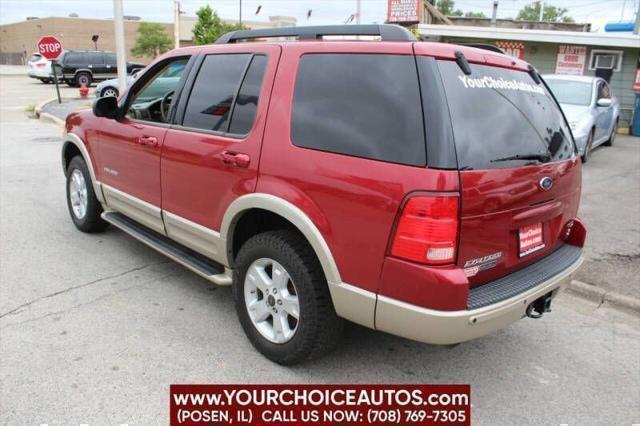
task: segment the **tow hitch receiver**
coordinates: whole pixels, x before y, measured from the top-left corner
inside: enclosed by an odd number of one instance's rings
[[[550,305],[551,307],[552,293],[550,292],[537,299],[528,306],[526,310],[526,317],[537,319],[542,317],[545,312],[550,312],[551,310]]]

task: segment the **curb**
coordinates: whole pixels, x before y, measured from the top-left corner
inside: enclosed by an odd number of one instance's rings
[[[42,101],[36,105],[34,111],[37,117],[39,118],[41,112],[45,105],[49,103],[57,100],[57,97],[53,97],[46,100]]]
[[[572,280],[568,285],[566,290],[576,295],[595,302],[599,304],[607,303],[612,305],[617,308],[633,313],[636,315],[640,315],[640,299],[624,295],[614,292],[609,292],[599,287],[576,280]]]
[[[57,101],[57,96],[52,98],[48,99],[37,104],[34,110],[36,117],[41,120],[50,122],[60,126],[64,126],[64,121],[57,117],[51,114],[42,111],[44,106],[52,102]]]

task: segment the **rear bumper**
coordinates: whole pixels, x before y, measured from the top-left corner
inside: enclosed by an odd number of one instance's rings
[[[27,75],[31,78],[38,79],[51,79],[54,77],[53,76],[50,72],[42,70],[29,70]]]
[[[561,288],[569,282],[584,259],[580,256],[567,267],[534,287],[501,301],[475,309],[452,311],[442,311],[425,308],[387,297],[378,295],[375,313],[375,328],[392,334],[427,343],[436,344],[453,344],[477,338],[494,332],[524,317],[528,305],[545,294],[551,293],[554,298]]]

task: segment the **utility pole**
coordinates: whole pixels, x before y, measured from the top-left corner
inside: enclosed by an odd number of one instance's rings
[[[361,24],[361,0],[356,0],[357,4],[356,17],[356,24]]]
[[[239,0],[239,24],[242,25],[242,0]]]
[[[494,0],[493,5],[492,15],[491,22],[491,27],[496,27],[497,25],[497,16],[498,4],[498,0]]]
[[[180,7],[180,3],[178,0],[174,0],[174,47],[179,49],[180,45],[180,15],[181,14]]]
[[[118,85],[119,93],[123,93],[126,88],[126,78],[127,74],[126,63],[126,56],[124,32],[123,9],[123,5],[122,0],[113,0],[115,34],[115,38],[117,61],[117,65]]]
[[[541,5],[540,10],[539,21],[542,22],[543,20],[543,15],[544,11],[545,3],[544,1],[539,1],[540,7]]]

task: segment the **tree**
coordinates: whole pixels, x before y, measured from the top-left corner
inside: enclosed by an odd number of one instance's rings
[[[455,5],[454,0],[437,0],[436,5],[440,12],[447,16],[463,16],[471,18],[486,18],[485,14],[481,12],[472,12],[472,11],[464,13],[459,9],[454,9]]]
[[[557,7],[550,5],[545,5],[544,8],[542,21],[547,22],[563,22],[570,23],[575,22],[574,19],[565,14],[569,11],[565,8]],[[516,20],[539,21],[541,8],[542,5],[540,1],[537,1],[533,4],[524,6],[518,13]]]
[[[455,5],[453,0],[439,0],[436,2],[436,6],[440,12],[446,16],[462,16],[463,12],[459,9],[454,10]]]
[[[464,16],[468,18],[487,18],[487,16],[482,12],[474,12],[470,11],[465,13]]]
[[[245,27],[238,23],[234,24],[230,24],[223,21],[209,5],[200,8],[196,13],[198,19],[192,31],[194,44],[201,45],[214,43],[220,36],[228,32],[245,29]]]
[[[172,40],[166,32],[163,25],[155,23],[141,22],[137,31],[138,35],[134,46],[130,52],[135,56],[145,56],[150,58],[154,58],[160,54],[170,50],[173,44]]]

